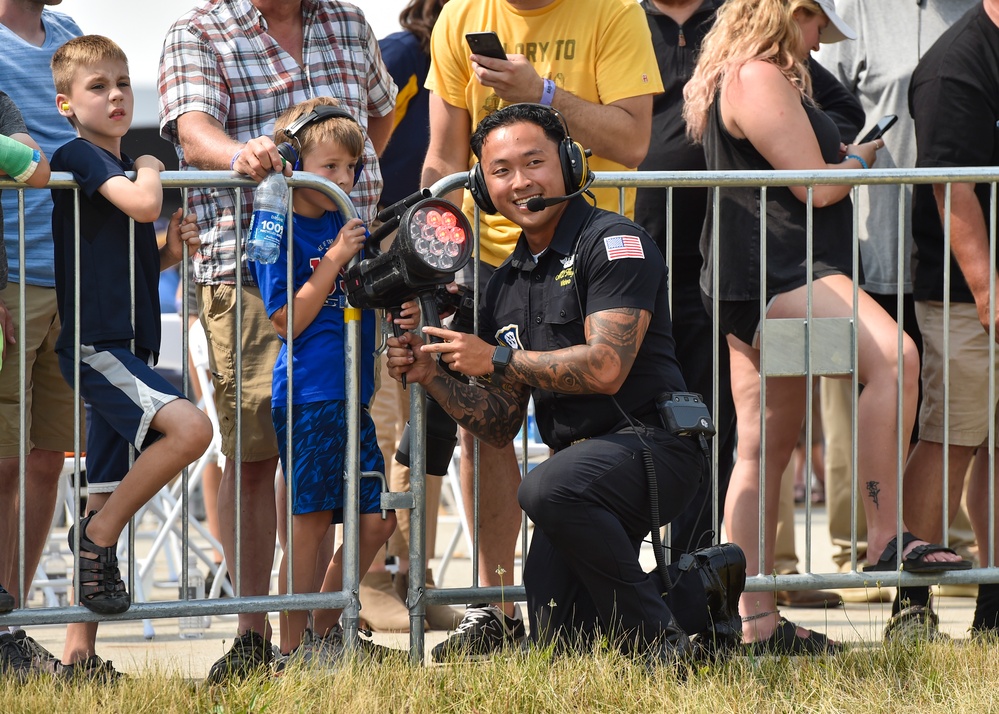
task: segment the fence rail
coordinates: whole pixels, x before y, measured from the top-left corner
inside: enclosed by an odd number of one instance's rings
[[[52,607],[21,609],[0,617],[0,623],[35,624],[111,620],[127,620],[317,608],[344,607],[344,626],[349,640],[356,635],[358,620],[358,448],[359,368],[360,322],[348,323],[348,413],[355,415],[350,424],[348,444],[344,587],[341,592],[183,601],[138,602],[122,615],[102,618],[81,607]],[[796,185],[843,184],[858,186],[969,183],[983,183],[992,185],[992,217],[989,241],[995,246],[996,183],[999,179],[999,168],[963,168],[947,170],[925,169],[884,169],[835,171],[725,172],[645,172],[597,173],[594,187],[618,187],[623,200],[624,190],[642,187],[767,187]],[[424,619],[426,605],[524,599],[524,585],[482,588],[474,574],[472,586],[423,591],[421,575],[426,569],[426,545],[423,541],[425,456],[422,446],[424,415],[422,389],[413,384],[410,391],[413,432],[412,490],[417,505],[412,514],[410,600],[410,649],[412,661],[423,661]],[[991,567],[929,575],[894,572],[865,573],[858,568],[856,519],[852,525],[851,572],[837,573],[814,572],[811,565],[811,537],[805,541],[805,572],[797,575],[752,575],[747,582],[748,591],[971,583],[999,583],[999,568]],[[254,182],[225,172],[163,172],[163,188],[253,188]],[[346,216],[357,215],[347,196],[330,181],[298,173],[290,182],[293,188],[314,188],[331,197]],[[182,516],[181,553],[189,552],[188,470],[184,471],[181,490]],[[26,513],[22,507],[19,517],[20,548],[17,565],[22,593],[32,580],[24,571],[24,533]],[[465,174],[455,174],[431,187],[436,196],[464,187]],[[24,504],[26,439],[22,413],[19,491]],[[53,174],[49,188],[76,188],[70,174]],[[0,179],[0,189],[20,192],[31,189]],[[899,225],[898,265],[903,267],[904,229]],[[75,464],[75,503],[80,503],[79,455]],[[186,557],[181,557],[179,580],[185,584],[188,578]],[[135,583],[135,558],[129,557],[129,591]],[[802,375],[808,380],[816,373],[808,356]],[[857,388],[855,375],[851,418],[856,426]],[[22,352],[20,381],[22,405],[25,392],[24,356]],[[183,320],[182,353],[188,354],[188,328]],[[667,264],[672,260],[672,228],[667,231]],[[20,266],[25,263],[23,231],[18,238]],[[994,490],[995,462],[990,449],[989,478]],[[134,527],[129,529],[128,554],[135,553]],[[858,251],[858,220],[854,214],[855,262]],[[850,504],[856,513],[857,485],[855,476]],[[292,542],[290,497],[288,501],[288,543]],[[811,532],[811,505],[806,506],[806,532]],[[191,279],[185,263],[181,264],[183,285]],[[24,325],[23,285],[22,289],[19,325]],[[720,345],[716,335],[713,351],[716,366]],[[245,526],[237,516],[237,543]],[[671,211],[673,196],[670,190],[664,210]],[[811,433],[811,409],[807,411],[806,432]],[[989,430],[989,445],[995,444],[994,423]],[[187,362],[184,358],[183,380],[189,384]],[[716,373],[713,412],[718,410]],[[473,534],[477,532],[477,516],[469,526]],[[857,457],[854,437],[853,464],[856,475]],[[905,194],[899,190],[900,216]],[[713,507],[714,523],[718,524],[719,512]],[[237,341],[237,373],[241,362]],[[994,524],[994,509],[990,506],[990,523]],[[23,340],[18,335],[18,349],[23,350]],[[902,294],[902,277],[900,273],[898,293]],[[898,465],[897,478],[901,478],[902,463]],[[237,296],[242,288],[242,281],[237,282]],[[521,539],[526,549],[527,531]],[[715,443],[714,461],[719,457]]]

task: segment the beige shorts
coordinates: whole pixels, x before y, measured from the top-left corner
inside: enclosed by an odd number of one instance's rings
[[[989,386],[989,336],[980,323],[975,305],[968,303],[950,303],[949,371],[949,443],[958,446],[979,446],[988,438],[989,421],[995,422],[996,401],[988,402]],[[924,350],[921,375],[923,391],[923,399],[919,416],[919,435],[921,440],[939,443],[944,442],[944,372],[943,303],[932,301],[916,301],[915,307],[918,323],[923,336]]]
[[[198,285],[198,305],[209,346],[209,362],[215,389],[215,402],[219,418],[223,454],[232,460],[236,454],[236,372],[241,375],[241,401],[242,462],[261,461],[278,456],[277,442],[271,415],[271,397],[273,368],[281,346],[280,339],[266,314],[259,290],[251,287],[243,287],[243,299],[240,370],[236,364],[236,289],[234,285]]]
[[[25,323],[25,369],[26,389],[24,406],[28,433],[27,447],[58,452],[72,452],[74,448],[73,430],[74,424],[73,390],[66,382],[59,368],[55,347],[60,328],[55,289],[26,284],[25,289],[26,318]],[[20,422],[19,373],[20,344],[8,345],[0,376],[0,458],[19,457]],[[20,340],[18,317],[21,285],[10,282],[0,295],[13,317],[15,339]],[[85,448],[84,416],[81,409],[81,449]]]

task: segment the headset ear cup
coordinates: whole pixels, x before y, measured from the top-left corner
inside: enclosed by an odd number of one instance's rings
[[[565,185],[565,193],[570,194],[580,189],[584,184],[589,173],[585,151],[579,143],[574,141],[567,135],[565,140],[559,145],[559,153]]]
[[[497,210],[494,205],[489,194],[481,167],[481,164],[477,163],[469,172],[468,181],[468,187],[474,201],[481,211],[490,214],[496,214]]]
[[[287,162],[293,164],[293,170],[300,170],[300,158],[298,152],[290,142],[284,142],[278,145],[278,151],[280,156]]]

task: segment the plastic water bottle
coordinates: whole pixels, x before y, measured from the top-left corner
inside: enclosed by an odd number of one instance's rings
[[[43,564],[43,571],[49,581],[65,581],[68,574],[68,569],[66,560],[59,550],[58,544],[50,541]],[[65,582],[51,586],[56,596],[58,606],[66,606],[68,602],[68,586]]]
[[[266,264],[273,264],[277,259],[286,225],[289,188],[285,176],[278,171],[268,175],[257,187],[254,193],[253,203],[254,209],[252,216],[246,248],[247,259]]]
[[[205,598],[205,583],[204,576],[198,568],[197,556],[192,554],[188,556],[188,600],[199,600]],[[206,618],[200,615],[192,615],[179,617],[179,636],[183,639],[199,639],[203,637],[206,627]],[[182,583],[179,590],[182,599],[183,594]]]

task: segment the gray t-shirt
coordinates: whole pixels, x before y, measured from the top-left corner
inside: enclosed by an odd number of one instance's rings
[[[0,134],[7,136],[20,133],[26,134],[27,130],[21,114],[14,102],[4,93],[0,90]],[[2,206],[0,206],[0,290],[6,288],[8,280],[8,263],[6,250],[3,239],[3,221]]]
[[[918,4],[910,0],[838,0],[836,10],[858,34],[858,40],[823,45],[815,57],[861,100],[870,127],[886,114],[898,115],[898,123],[884,135],[885,148],[878,152],[877,168],[913,168],[916,163],[915,128],[907,106],[911,74],[918,62],[945,30],[981,0],[928,0]],[[890,296],[898,293],[899,188],[894,185],[861,187],[856,205],[859,216],[859,235],[866,291]],[[904,293],[912,293],[911,256],[912,252],[911,211],[911,185],[904,188],[904,266],[902,287]]]

